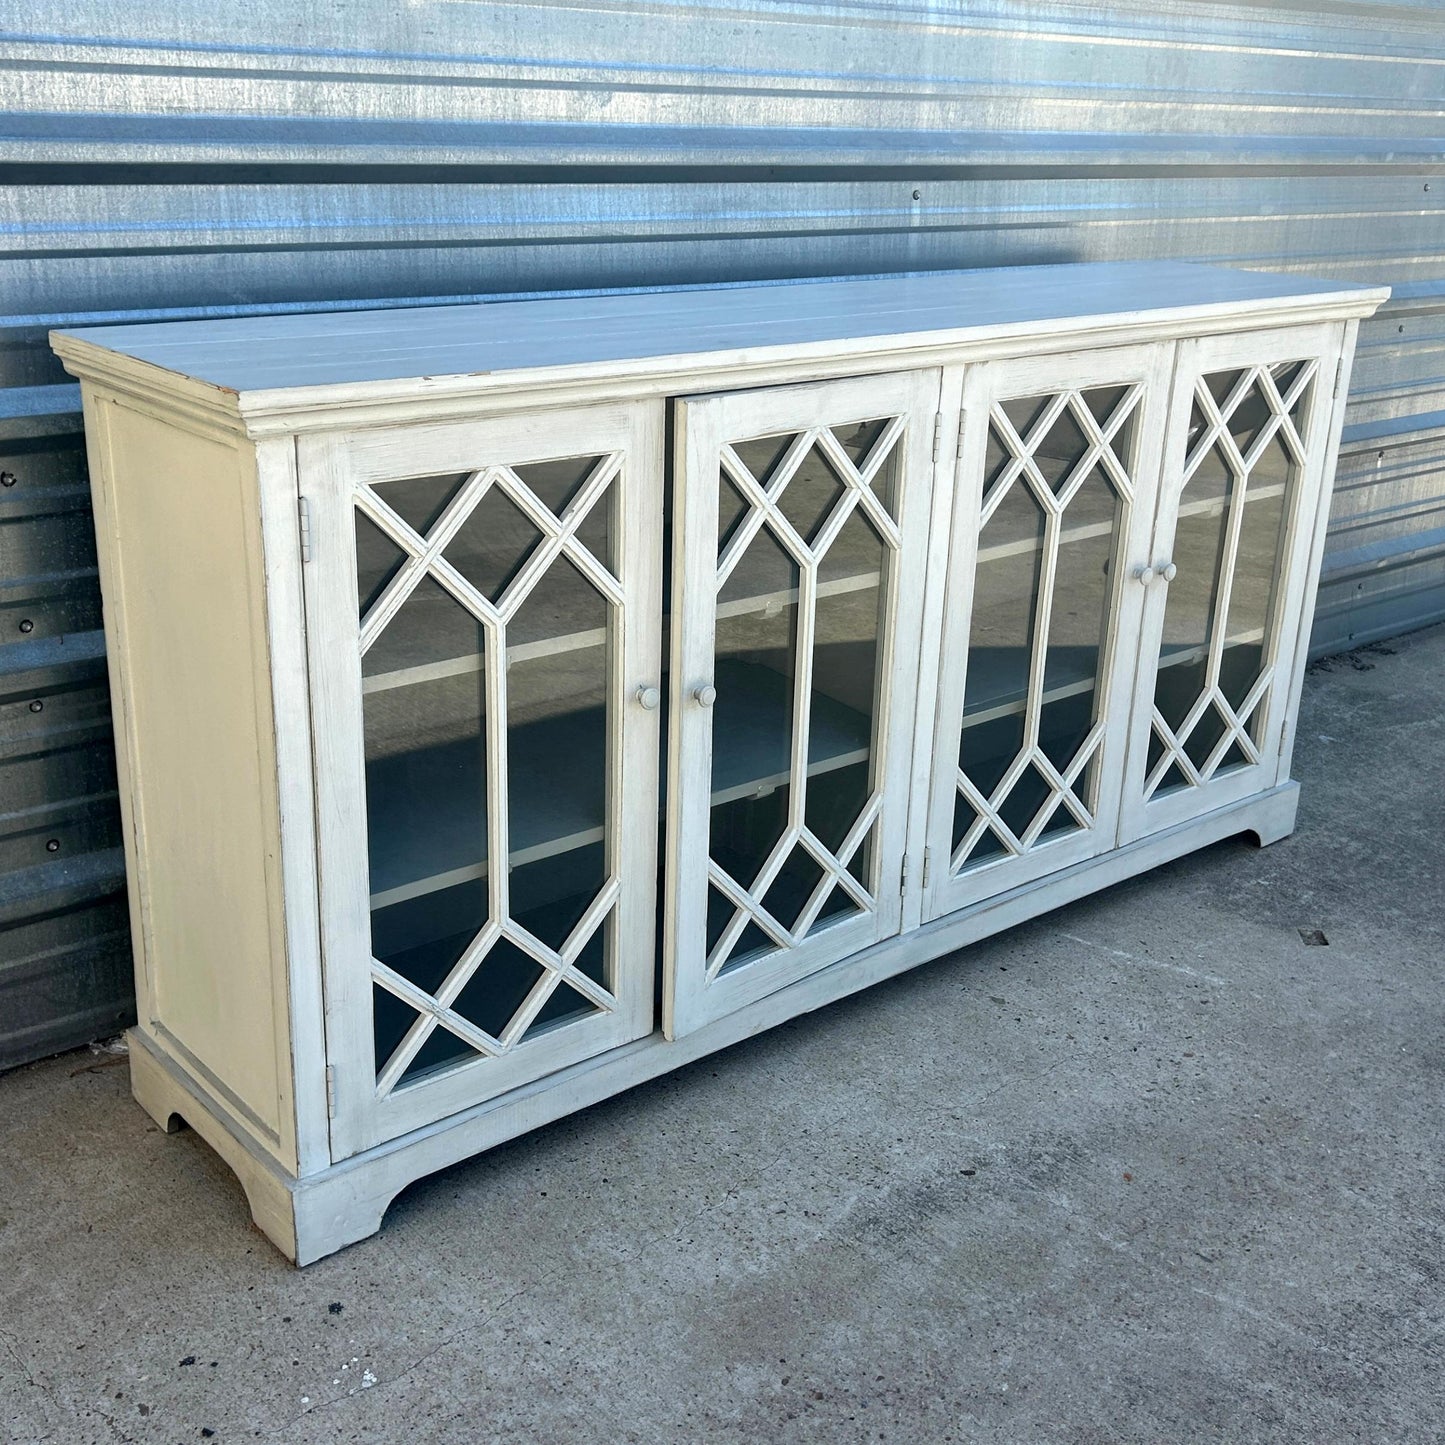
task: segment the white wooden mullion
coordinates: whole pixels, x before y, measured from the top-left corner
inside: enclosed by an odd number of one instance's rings
[[[795,665],[793,709],[793,733],[790,762],[791,783],[789,797],[790,831],[800,833],[804,825],[807,793],[812,701],[813,657],[816,629],[816,611],[817,563],[810,558],[802,567],[800,575],[800,597],[796,615]]]
[[[605,597],[609,603],[619,607],[626,605],[626,594],[624,589],[601,562],[597,560],[593,553],[574,536],[569,534],[561,540],[560,551]]]
[[[1292,460],[1301,469],[1307,465],[1307,450],[1290,414],[1300,397],[1313,381],[1318,369],[1318,362],[1311,358],[1302,367],[1280,402],[1283,421],[1282,429]],[[1277,396],[1278,389],[1271,374],[1269,383]]]
[[[417,557],[409,557],[366,615],[358,630],[358,653],[363,659],[377,639],[394,618],[428,571],[425,561]]]
[[[1171,731],[1171,735],[1175,740],[1176,746],[1182,749],[1211,704],[1217,689],[1206,686],[1199,693],[1177,729]]]
[[[710,883],[736,908],[746,913],[781,949],[795,946],[797,940],[763,905],[714,862],[710,859],[708,873]]]
[[[562,957],[559,951],[550,947],[513,920],[508,920],[502,931],[503,937],[545,970],[570,984],[603,1011],[609,1012],[616,1008],[617,998]]]
[[[817,440],[820,428],[807,428],[797,434],[766,480],[758,483],[760,489],[771,503],[775,503],[798,470],[809,451]],[[729,446],[728,451],[734,450]]]
[[[880,499],[863,478],[832,431],[824,428],[819,435],[818,446],[833,467],[847,491],[855,492],[858,501],[875,526],[895,549],[901,544],[897,526]]]
[[[498,466],[494,483],[523,514],[545,537],[556,538],[564,527],[552,509],[539,498],[515,470],[506,466]]]
[[[788,856],[796,845],[802,828],[791,821],[774,845],[755,878],[744,891],[760,903],[776,878]]]
[[[1031,456],[1048,434],[1060,415],[1067,407],[1070,393],[1068,389],[1061,389],[1053,394],[1030,426],[1027,438],[1016,431],[1000,406],[999,410],[1007,424],[1022,444],[1027,453]]]
[[[799,845],[810,855],[823,871],[822,875],[794,924],[794,932],[800,937],[805,937],[813,925],[824,904],[840,880],[840,875],[844,872],[833,855],[805,828],[800,837]]]
[[[717,559],[715,590],[720,591],[764,525],[766,513],[765,496],[750,473],[736,458],[731,459],[737,469],[736,473],[729,464],[728,448],[724,448],[722,456],[722,469],[728,471],[748,508],[739,520],[727,545]]]
[[[1281,430],[1285,419],[1279,412],[1271,410],[1270,416],[1252,443],[1247,454],[1241,456],[1247,473],[1252,472],[1268,445]],[[1261,370],[1261,377],[1268,374]]]
[[[1106,420],[1100,424],[1085,403],[1083,411],[1088,414],[1088,421],[1098,433],[1101,439],[1112,449],[1113,439],[1138,408],[1144,394],[1143,384],[1136,382],[1126,386],[1124,393]]]
[[[1166,749],[1150,777],[1146,792],[1153,793],[1172,764],[1177,765],[1191,786],[1200,786],[1203,780],[1197,768],[1185,750],[1180,738],[1170,728],[1156,708],[1153,717],[1153,725]],[[1212,694],[1205,694],[1203,701],[1207,703]]]
[[[401,975],[378,960],[373,959],[371,971],[376,982],[401,1000],[421,1013],[433,1016],[436,1022],[486,1056],[497,1057],[506,1051],[498,1039],[464,1019],[453,1011],[438,1004],[434,997],[412,984]]]
[[[1044,683],[1058,554],[1061,514],[1051,496],[1046,499],[1043,566],[1037,587],[1030,652],[1030,668],[1023,748],[1027,751],[1036,749],[1042,717]]]
[[[487,869],[488,919],[505,926],[510,918],[510,851],[508,753],[508,717],[506,651],[506,626],[504,622],[488,629],[487,638],[490,663],[485,670],[486,717],[485,730],[487,784],[486,812],[487,857],[496,863]]]
[[[1113,438],[1136,407],[1143,390],[1136,385],[1129,390],[1111,415],[1105,427],[1101,428],[1085,404],[1075,409],[1075,415],[1085,431],[1086,439],[1097,445],[1098,452],[1097,461],[1126,501],[1132,505],[1134,498],[1133,478],[1113,448]],[[1078,486],[1071,485],[1068,490],[1070,501]],[[1079,483],[1087,473],[1083,471]]]
[[[1034,765],[1051,788],[1051,795],[1040,808],[1039,812],[1021,837],[1026,846],[1031,846],[1062,802],[1081,827],[1092,827],[1094,822],[1093,816],[1077,797],[1070,785],[1041,750],[1035,752]]]
[[[816,429],[814,444],[830,465],[838,481],[845,486],[862,488],[865,484],[858,468],[829,426]]]
[[[500,1040],[509,1051],[520,1043],[542,1009],[560,985],[562,975],[554,970],[544,967],[542,972],[518,1008],[499,1035]]]
[[[708,978],[715,977],[732,954],[751,916],[746,910],[735,906],[734,911],[705,960],[705,971]]]
[[[874,479],[884,463],[892,453],[896,444],[906,429],[907,419],[899,414],[889,418],[884,430],[870,452],[856,470],[861,484],[871,489]]]
[[[1218,562],[1219,585],[1211,618],[1210,646],[1207,657],[1204,689],[1206,693],[1216,689],[1227,639],[1225,633],[1228,618],[1247,488],[1247,474],[1242,472],[1234,477],[1226,515],[1225,536]]]
[[[893,520],[879,497],[869,488],[859,488],[856,493],[858,505],[891,549],[898,552],[902,546],[902,538],[898,526]]]
[[[1060,510],[1065,510],[1095,467],[1101,464],[1108,449],[1103,445],[1089,441],[1086,451],[1069,475],[1063,486],[1053,494]]]
[[[987,802],[959,768],[955,780],[955,796],[961,794],[975,812],[975,818],[951,855],[951,869],[956,872],[968,858],[984,832],[988,830],[993,813]]]
[[[1063,784],[1072,789],[1073,783],[1102,745],[1107,731],[1104,719],[1099,718],[1067,766],[1060,775]]]
[[[818,533],[810,549],[814,558],[821,560],[862,499],[862,490],[853,486],[848,486]],[[817,595],[827,595],[820,593],[821,584],[815,584],[815,602]]]
[[[392,1092],[427,1040],[438,1026],[436,1016],[429,1012],[418,1015],[409,1027],[398,1045],[377,1074],[375,1092],[378,1098],[384,1098]]]
[[[432,992],[438,1003],[448,1008],[471,980],[502,932],[500,922],[490,917],[441,982]]]
[[[1237,716],[1241,726],[1246,726],[1256,708],[1267,692],[1273,680],[1274,666],[1271,664],[1264,667],[1239,708]]]
[[[621,880],[615,875],[609,879],[589,906],[564,942],[559,952],[564,963],[570,967],[575,965],[576,960],[596,929],[606,917],[621,895]]]
[[[1029,824],[1018,836],[1022,849],[1026,852],[1033,847],[1039,835],[1057,810],[1062,800],[1062,793],[1055,788],[1039,807]]]
[[[449,593],[454,600],[481,622],[499,627],[503,621],[499,611],[445,556],[439,556],[432,561],[427,570],[429,575]]]

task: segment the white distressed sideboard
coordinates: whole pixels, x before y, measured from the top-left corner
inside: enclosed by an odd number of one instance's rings
[[[159,1123],[192,1125],[238,1173],[260,1228],[300,1264],[375,1232],[394,1194],[419,1176],[967,943],[1230,834],[1274,841],[1293,829],[1292,736],[1356,328],[1386,290],[1170,263],[1119,263],[92,329],[51,338],[83,389],[121,777],[140,1022],[130,1037],[134,1093]]]

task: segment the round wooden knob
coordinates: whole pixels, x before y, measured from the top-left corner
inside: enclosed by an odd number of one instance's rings
[[[660,690],[654,686],[640,686],[637,690],[637,701],[644,710],[654,710],[659,706],[661,699]]]
[[[1155,572],[1151,566],[1141,564],[1133,569],[1133,577],[1143,585],[1147,586],[1154,580]]]
[[[1178,568],[1171,560],[1162,567],[1160,574],[1163,578],[1165,582],[1172,582],[1177,575]]]
[[[712,684],[705,684],[694,689],[694,698],[701,707],[709,708],[713,706],[717,697],[717,690]]]

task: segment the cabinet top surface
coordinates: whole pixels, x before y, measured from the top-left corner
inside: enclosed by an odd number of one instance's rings
[[[1236,310],[1245,319],[1262,308],[1300,311],[1329,305],[1366,316],[1389,294],[1386,289],[1175,262],[1117,262],[930,273],[426,307],[215,319],[96,328],[51,334],[57,350],[82,375],[107,363],[97,351],[117,354],[233,394],[361,386],[416,380],[594,369],[666,358],[729,358],[813,345],[848,343],[863,356],[878,349],[866,344],[879,338],[966,339],[972,335],[1048,328],[1079,335],[1098,323]]]

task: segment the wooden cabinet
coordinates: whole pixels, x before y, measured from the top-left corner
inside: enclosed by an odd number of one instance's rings
[[[1354,332],[1383,291],[1178,265],[1074,267],[71,332],[53,341],[84,390],[122,773],[141,1024],[130,1035],[134,1092],[160,1122],[193,1125],[240,1174],[261,1228],[303,1264],[374,1231],[395,1192],[427,1172],[1056,905],[1235,832],[1273,842],[1293,827],[1290,745]]]

